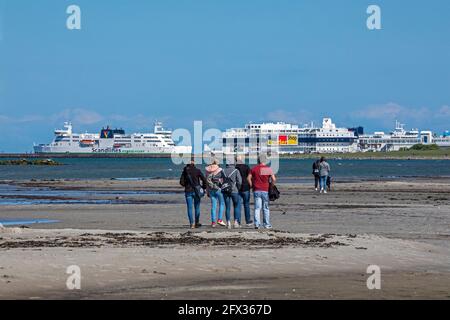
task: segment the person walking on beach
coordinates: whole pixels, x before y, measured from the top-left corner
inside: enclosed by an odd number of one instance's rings
[[[319,189],[319,182],[320,178],[319,169],[320,160],[317,160],[313,163],[312,168],[312,174],[314,175],[315,183],[315,190],[318,191]]]
[[[230,185],[226,191],[222,186],[222,190],[224,193],[225,207],[226,213],[227,227],[231,230],[231,201],[233,204],[234,224],[234,228],[241,228],[241,199],[239,193],[239,191],[242,185],[242,179],[240,171],[236,167],[234,163],[230,163],[232,164],[227,164],[224,170],[224,179]]]
[[[329,174],[331,170],[330,166],[324,157],[321,157],[319,165],[320,185],[320,193],[327,193],[327,181]]]
[[[226,226],[222,219],[224,211],[225,204],[223,195],[221,191],[221,187],[223,180],[223,170],[219,166],[217,161],[213,160],[211,164],[206,167],[207,193],[211,200],[211,225],[213,228],[216,227],[216,222],[217,206],[218,204],[218,218],[217,223],[221,225]]]
[[[251,220],[250,207],[250,186],[247,180],[247,178],[250,173],[250,168],[244,162],[241,156],[236,156],[236,167],[239,171],[241,175],[242,179],[242,183],[239,192],[243,205],[246,224],[247,226],[251,226],[254,222]]]
[[[250,186],[253,189],[255,206],[254,213],[255,229],[260,229],[261,225],[260,218],[260,214],[262,208],[263,211],[263,226],[267,229],[271,229],[272,227],[270,223],[269,196],[269,188],[270,182],[276,184],[276,178],[271,168],[266,165],[266,158],[264,155],[260,155],[258,161],[259,164],[251,169],[251,171],[247,179]]]
[[[192,159],[190,163],[184,168],[180,178],[180,185],[184,187],[185,191],[185,196],[187,208],[187,213],[191,229],[197,228],[201,226],[200,221],[200,214],[201,192],[206,189],[206,179],[202,173],[195,165],[194,159]],[[193,217],[192,206],[194,206],[195,214],[195,218]]]

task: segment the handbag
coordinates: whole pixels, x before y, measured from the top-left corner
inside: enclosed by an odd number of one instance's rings
[[[270,182],[269,188],[269,192],[268,190],[269,195],[269,199],[270,201],[274,201],[280,198],[280,193],[278,189],[275,184],[271,183]]]
[[[190,184],[194,190],[194,192],[198,198],[201,198],[205,196],[205,190],[198,184],[199,185],[195,185],[192,178],[188,172],[186,170],[186,174],[189,180]]]

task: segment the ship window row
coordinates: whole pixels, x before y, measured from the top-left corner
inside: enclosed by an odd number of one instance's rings
[[[397,144],[415,144],[420,142],[417,139],[407,140],[387,139],[389,140],[382,139],[384,140],[368,139],[370,140],[363,140],[360,142],[367,143],[378,143],[383,144],[381,143],[390,144],[394,143]]]

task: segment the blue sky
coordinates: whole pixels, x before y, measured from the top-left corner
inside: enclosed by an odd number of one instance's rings
[[[301,123],[320,120],[323,116],[330,116],[341,126],[363,125],[367,131],[391,129],[396,119],[421,129],[433,129],[439,133],[450,128],[450,0],[413,1],[349,0],[344,1],[304,0],[166,0],[162,1],[88,0],[0,0],[0,151],[30,151],[33,142],[50,142],[54,127],[60,127],[64,120],[72,120],[77,131],[97,131],[104,125],[122,126],[129,131],[150,130],[155,119],[162,119],[167,126],[191,128],[193,120],[203,120],[207,127],[223,128],[241,126],[248,121],[289,121]],[[82,30],[69,31],[66,27],[66,8],[71,4],[79,5],[82,12]],[[366,28],[367,8],[371,4],[380,5],[382,12],[382,30],[370,31]]]

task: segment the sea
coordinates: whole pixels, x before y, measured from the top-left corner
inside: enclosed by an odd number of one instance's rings
[[[62,166],[26,166],[0,165],[0,180],[26,180],[37,179],[41,180],[64,179],[116,179],[120,180],[153,179],[177,179],[180,175],[184,166],[174,164],[170,158],[63,158],[57,160]],[[354,160],[343,159],[341,160],[329,160],[332,169],[331,174],[334,180],[350,181],[355,180],[376,180],[427,177],[450,177],[450,160],[378,160],[368,159]],[[277,176],[282,180],[301,182],[306,179],[310,179],[312,172],[312,159],[279,159]],[[205,165],[199,165],[203,170]]]

